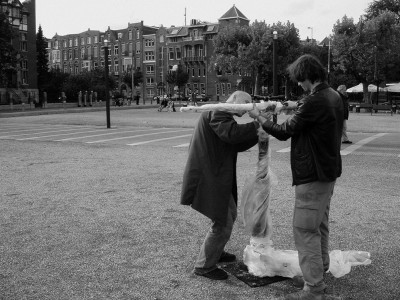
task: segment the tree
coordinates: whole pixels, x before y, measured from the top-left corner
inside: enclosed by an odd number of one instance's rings
[[[396,18],[399,23],[400,19],[400,2],[397,0],[376,0],[372,2],[371,2],[368,7],[365,15],[367,19],[372,19],[379,16],[380,14],[386,10],[390,11],[396,14]]]
[[[137,87],[143,82],[143,75],[141,71],[137,69],[134,72],[133,76],[134,76],[133,80],[134,82],[134,86]],[[132,73],[130,72],[125,72],[122,79],[124,83],[128,85],[131,90],[132,88]]]
[[[272,85],[273,40],[273,31],[276,30],[279,37],[277,41],[277,68],[278,72],[277,76],[282,79],[285,75],[285,70],[288,63],[294,60],[299,53],[300,43],[298,32],[294,25],[289,22],[285,24],[278,22],[277,24],[269,25],[264,22],[256,21],[249,26],[231,26],[220,30],[214,41],[215,53],[211,59],[211,66],[218,72],[229,72],[245,74],[249,74],[255,89],[256,94],[260,85]]]
[[[37,63],[38,85],[38,89],[43,92],[45,86],[49,79],[48,60],[47,52],[46,47],[47,49],[47,44],[42,31],[41,25],[39,25],[38,31],[36,35],[36,39],[37,59]]]
[[[16,37],[16,33],[11,25],[10,25],[7,17],[4,13],[0,11],[0,87],[11,87],[12,81],[12,75],[16,72],[17,62],[17,52],[14,48],[12,44],[12,40]]]
[[[373,83],[378,84],[380,82],[392,79],[389,69],[397,62],[400,62],[400,57],[398,53],[400,38],[400,29],[396,19],[396,14],[390,11],[386,11],[371,19],[363,20],[362,17],[356,25],[353,19],[345,16],[334,25],[334,33],[332,41],[332,45],[333,59],[337,65],[336,68],[346,73],[352,74],[357,81],[363,83],[364,97],[364,101],[369,103],[368,94],[368,84]]]
[[[180,87],[185,86],[189,79],[189,74],[186,72],[181,64],[178,64],[176,70],[173,70],[169,72],[166,76],[166,82],[172,85],[177,86],[178,90],[178,96],[180,99],[181,94],[180,89]]]

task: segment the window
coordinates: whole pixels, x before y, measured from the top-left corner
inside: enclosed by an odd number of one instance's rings
[[[148,89],[146,90],[147,94],[148,97],[153,98],[155,96],[154,89]]]
[[[132,55],[133,47],[132,43],[129,43],[129,55]]]
[[[177,60],[181,59],[181,49],[180,48],[176,48],[176,58]]]
[[[78,39],[77,36],[74,40],[74,46],[78,46]]]
[[[84,45],[85,41],[84,43],[85,40],[84,37],[81,37],[81,45]]]
[[[160,35],[159,39],[160,43],[163,43],[164,41],[164,35]]]
[[[138,28],[136,31],[136,39],[139,39],[140,37],[140,32]]]
[[[147,65],[146,68],[146,74],[154,74],[154,65]]]
[[[118,38],[119,40],[122,39],[123,35],[122,33],[118,33]]]
[[[169,60],[173,60],[175,55],[174,54],[174,48],[169,48]]]
[[[225,83],[221,83],[221,88],[222,96],[225,96],[226,91],[225,88]]]
[[[63,42],[63,47],[66,48],[67,46],[67,41],[65,39]]]
[[[124,43],[120,46],[122,46],[121,49],[123,56],[125,54],[126,48],[126,44]]]
[[[94,46],[93,49],[93,54],[96,59],[98,56],[98,46]]]
[[[140,54],[141,53],[141,49],[140,42],[136,42],[136,54]]]
[[[153,86],[154,84],[154,78],[152,77],[146,77],[146,85],[149,86]]]
[[[155,44],[153,39],[146,39],[145,42],[145,46],[148,47],[154,47]]]
[[[69,50],[68,52],[69,60],[72,60],[72,50]]]
[[[154,61],[155,59],[154,51],[145,51],[145,60],[148,61]]]
[[[227,83],[227,93],[228,95],[231,94],[231,83]]]
[[[87,38],[87,44],[89,44],[90,46],[91,42],[91,38],[89,35]]]
[[[85,53],[85,49],[83,46],[81,49],[81,59],[84,59]]]
[[[72,47],[73,44],[72,39],[69,39],[69,47]]]
[[[67,51],[65,50],[63,50],[63,59],[66,60],[67,60]]]
[[[129,40],[132,40],[133,37],[132,30],[129,30],[128,37]]]
[[[205,96],[206,95],[205,84],[204,83],[200,83],[200,91],[201,95]]]
[[[204,52],[203,45],[199,45],[198,50],[198,55],[199,57],[203,57],[204,56]]]
[[[94,43],[98,43],[98,36],[95,36],[94,39]]]
[[[117,56],[119,55],[119,46],[118,45],[114,45],[114,55]]]
[[[89,47],[91,46],[87,47],[87,54],[90,59],[92,54],[91,51],[92,53],[91,48],[91,47]]]

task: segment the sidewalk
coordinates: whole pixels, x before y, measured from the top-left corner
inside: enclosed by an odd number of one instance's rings
[[[106,105],[105,102],[99,102],[99,103],[89,106],[78,107],[78,103],[49,103],[46,108],[36,107],[33,105],[25,104],[13,105],[12,107],[9,105],[0,105],[0,118],[3,117],[29,116],[38,115],[56,114],[73,113],[80,113],[98,111],[102,111],[106,109]],[[118,106],[110,105],[111,110],[137,109],[154,108],[160,106],[155,101],[152,103],[141,104],[137,105],[133,103],[130,105]]]

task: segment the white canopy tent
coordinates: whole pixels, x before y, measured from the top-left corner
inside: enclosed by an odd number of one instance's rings
[[[400,83],[398,83],[396,84],[387,86],[386,89],[387,92],[391,92],[400,93]]]
[[[363,84],[361,83],[357,85],[349,88],[345,91],[348,93],[362,93],[363,91]],[[377,86],[372,84],[369,84],[368,87],[368,92],[377,92]],[[379,87],[379,91],[386,91],[386,88],[383,88]]]

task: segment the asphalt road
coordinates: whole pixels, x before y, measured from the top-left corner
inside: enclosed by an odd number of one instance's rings
[[[111,129],[106,128],[105,111],[93,111],[21,116],[2,114],[0,119],[1,183],[0,221],[2,229],[0,236],[0,299],[212,299],[274,299],[296,289],[287,281],[258,288],[250,288],[232,275],[226,282],[213,282],[190,274],[209,222],[190,208],[179,205],[182,170],[186,162],[188,145],[198,114],[157,112],[155,107],[139,109],[111,109]],[[369,251],[373,262],[370,266],[357,267],[341,279],[330,278],[329,282],[335,292],[349,299],[400,299],[398,263],[400,232],[398,199],[400,194],[400,115],[381,114],[375,115],[351,113],[348,125],[350,139],[355,143],[342,146],[343,173],[337,182],[331,210],[331,249]],[[293,200],[289,162],[289,141],[281,142],[273,139],[271,143],[272,155],[271,167],[278,179],[271,203],[274,227],[273,241],[277,249],[294,249],[291,233],[291,219]],[[246,178],[254,173],[257,156],[257,147],[239,155],[238,166],[239,193]],[[242,252],[249,240],[239,219],[227,248],[241,259]],[[238,122],[248,122],[249,118],[245,116]],[[286,117],[279,116],[278,123]]]

